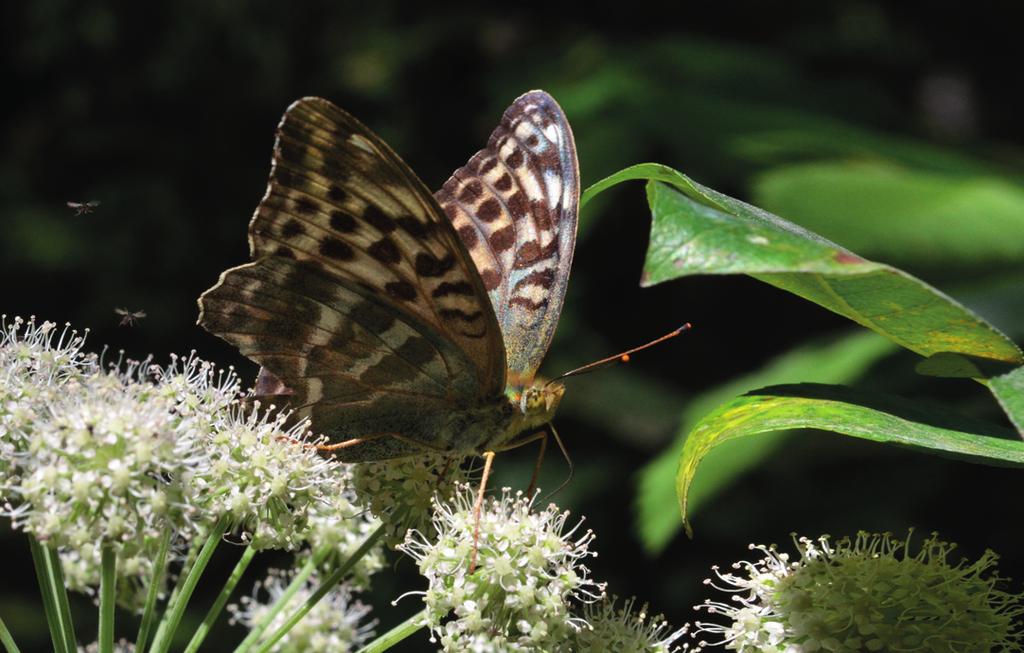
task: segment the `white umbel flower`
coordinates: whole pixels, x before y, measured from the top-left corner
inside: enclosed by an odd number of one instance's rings
[[[687,633],[687,627],[673,631],[662,615],[649,615],[646,603],[636,610],[635,599],[628,599],[621,607],[617,607],[617,599],[607,598],[585,605],[582,616],[589,626],[575,633],[571,650],[578,653],[670,653],[681,649],[673,644]]]
[[[38,323],[34,317],[26,321],[19,317],[9,318],[4,314],[0,318],[0,502],[7,497],[10,485],[18,481],[18,461],[28,447],[28,440],[35,424],[45,415],[48,402],[60,392],[62,386],[70,380],[89,375],[97,370],[97,358],[82,352],[86,335],[80,335],[66,324],[62,329],[52,322]]]
[[[136,649],[135,645],[127,640],[122,639],[114,643],[113,652],[116,653],[135,653]],[[81,653],[98,653],[101,649],[98,643],[95,642],[84,647],[79,646],[77,650]]]
[[[300,558],[328,547],[330,551],[321,567],[321,574],[326,575],[340,564],[347,562],[381,524],[380,520],[356,502],[356,495],[351,486],[351,465],[338,466],[330,484],[323,488],[321,497],[310,507],[305,538],[310,547]],[[347,583],[357,591],[369,587],[370,577],[384,566],[384,543],[379,540],[377,544],[359,559],[347,576]]]
[[[433,514],[433,496],[451,497],[460,483],[467,480],[469,474],[463,469],[461,460],[447,455],[426,453],[421,455],[397,459],[359,463],[352,466],[353,485],[358,502],[366,507],[386,524],[385,542],[393,547],[401,543],[409,529],[416,529],[423,533],[431,533]]]
[[[137,615],[142,612],[152,579],[160,545],[160,541],[150,539],[122,545],[118,554],[115,598],[118,606]],[[87,543],[75,548],[64,547],[59,551],[65,585],[70,590],[89,595],[97,602],[102,570],[101,565],[102,543]],[[163,597],[166,592],[158,590],[158,596]],[[171,556],[177,557],[172,551]]]
[[[552,504],[541,510],[534,510],[533,500],[504,488],[500,497],[486,499],[479,518],[479,538],[474,542],[476,523],[474,512],[475,492],[466,485],[448,502],[435,502],[433,525],[437,538],[428,539],[418,531],[410,531],[400,549],[415,559],[429,586],[425,592],[410,592],[422,596],[427,608],[426,623],[445,651],[556,651],[586,622],[572,615],[573,604],[594,601],[603,596],[604,585],[593,582],[584,561],[597,554],[588,549],[595,535],[590,531],[580,532],[580,522],[567,529],[568,514]],[[475,569],[470,569],[474,546],[477,550]]]
[[[173,401],[159,396],[153,384],[133,380],[134,370],[128,373],[100,372],[66,382],[37,414],[24,458],[19,461],[21,480],[13,489],[23,509],[12,514],[14,526],[53,546],[79,547],[90,542],[114,546],[158,537],[171,525],[181,526],[181,489],[172,479],[183,477],[200,449],[195,445],[201,435],[175,414]]]
[[[735,574],[715,570],[716,577],[705,583],[732,595],[732,603],[708,601],[696,608],[727,618],[725,623],[697,622],[694,636],[711,636],[714,641],[701,641],[701,646],[719,646],[744,653],[809,653],[813,652],[846,653],[900,651],[982,653],[1022,651],[1023,634],[1017,621],[1024,612],[1024,599],[1000,589],[1004,581],[995,571],[997,556],[988,550],[975,562],[949,560],[955,545],[942,541],[933,533],[912,555],[910,540],[896,540],[889,535],[860,532],[855,539],[845,538],[834,543],[825,535],[816,540],[793,538],[801,558],[794,562],[774,547],[750,546],[763,556],[759,561],[734,563]]]
[[[358,649],[373,637],[376,621],[365,621],[371,607],[353,599],[350,587],[344,583],[332,589],[280,640],[270,650],[274,653],[349,653]],[[260,622],[285,591],[292,580],[292,572],[270,570],[266,578],[256,584],[251,595],[241,599],[240,605],[228,606],[233,614],[232,622],[251,628]],[[317,577],[313,575],[289,601],[285,608],[276,614],[266,632],[273,633],[315,592],[319,584]]]
[[[366,511],[353,505],[347,465],[321,456],[303,423],[292,424],[289,415],[241,400],[241,383],[232,370],[221,370],[193,354],[172,358],[167,366],[121,360],[105,370],[95,357],[82,353],[83,338],[67,328],[59,331],[53,323],[2,318],[0,326],[0,514],[10,517],[13,525],[60,552],[69,588],[89,592],[99,584],[101,551],[113,548],[118,558],[118,601],[125,608],[138,609],[153,573],[152,563],[169,536],[172,547],[206,534],[218,522],[256,549],[332,545],[335,554],[327,563],[353,552],[377,524]],[[364,583],[383,563],[379,549],[356,566],[357,581]]]
[[[201,512],[214,518],[228,517],[229,530],[237,532],[242,540],[259,549],[270,548],[294,549],[302,544],[312,507],[326,491],[334,487],[334,478],[342,473],[339,463],[321,456],[308,434],[305,422],[290,426],[287,414],[264,409],[257,402],[251,407],[234,405],[217,413],[210,426],[211,433],[202,444],[209,464],[193,471],[186,484],[190,500]]]

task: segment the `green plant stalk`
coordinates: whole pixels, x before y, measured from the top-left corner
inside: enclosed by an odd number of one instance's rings
[[[393,628],[365,646],[360,649],[357,653],[379,653],[387,650],[396,644],[402,641],[424,627],[428,610],[424,609]]]
[[[194,538],[191,542],[184,561],[178,574],[176,582],[164,607],[164,611],[160,618],[154,638],[154,642],[161,641],[168,626],[168,619],[171,607],[176,601],[188,576],[188,572],[193,566],[204,541],[198,538]],[[149,651],[155,651],[155,644]],[[140,650],[137,645],[136,651]]]
[[[185,653],[193,653],[197,651],[220,614],[241,578],[255,555],[256,551],[251,545],[246,548],[216,600],[207,613],[203,621],[197,629],[185,650]]]
[[[42,545],[30,535],[29,539],[30,547],[40,591],[47,623],[55,653],[68,653],[54,594],[53,580],[48,569],[47,558]]]
[[[11,634],[4,621],[0,616],[0,644],[3,644],[4,648],[7,653],[20,653],[19,649],[15,643]]]
[[[385,533],[385,524],[381,524],[347,560],[322,581],[317,589],[289,619],[280,627],[257,649],[257,653],[268,653],[275,644],[282,638],[328,593],[345,578],[357,562],[366,555],[369,551]]]
[[[282,594],[267,611],[259,622],[254,626],[246,637],[236,648],[234,653],[246,653],[269,626],[272,621],[304,584],[316,569],[333,550],[333,547],[325,546],[316,551],[299,571]]]
[[[163,537],[154,563],[153,572],[148,589],[139,631],[136,640],[136,650],[140,652],[144,651],[157,613],[155,608],[159,590],[163,583],[163,579],[166,572],[166,560],[170,545],[172,533],[168,528]]]
[[[105,545],[102,550],[101,557],[101,574],[99,600],[99,613],[98,636],[97,640],[100,653],[113,653],[114,639],[114,615],[117,575],[117,559],[115,550],[110,545]]]
[[[71,615],[69,599],[62,571],[62,564],[57,550],[48,547],[44,547],[54,585],[56,606],[60,614],[66,648],[71,653],[77,652],[77,644],[74,633],[73,623]]]
[[[227,517],[222,517],[212,528],[188,573],[180,587],[180,591],[177,595],[172,597],[167,607],[167,611],[155,638],[153,645],[150,649],[152,653],[166,653],[170,648],[176,631],[192,594],[217,546],[223,537],[227,521]]]

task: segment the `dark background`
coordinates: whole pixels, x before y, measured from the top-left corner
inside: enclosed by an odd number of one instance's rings
[[[909,270],[964,301],[1020,341],[1024,206],[1018,187],[1024,169],[1019,37],[1011,20],[987,2],[957,3],[955,12],[933,4],[868,2],[680,3],[580,10],[550,2],[533,12],[502,5],[375,2],[242,5],[235,2],[128,3],[39,1],[3,4],[2,74],[7,95],[0,111],[0,310],[91,328],[90,343],[139,356],[194,350],[251,378],[255,367],[196,326],[196,299],[224,269],[247,260],[246,224],[265,187],[275,126],[286,105],[303,94],[324,96],[356,115],[390,143],[432,189],[481,146],[507,104],[523,91],[543,87],[562,104],[577,137],[583,187],[631,163],[658,161],[825,234],[857,252]],[[673,442],[689,400],[810,340],[826,344],[852,330],[848,321],[746,277],[693,277],[642,291],[638,286],[649,221],[641,184],[608,193],[583,212],[565,315],[543,371],[553,374],[640,343],[688,320],[695,330],[620,367],[571,382],[557,423],[578,469],[574,482],[554,498],[596,530],[594,574],[619,595],[637,595],[678,625],[692,619],[709,567],[744,557],[748,542],[786,542],[789,532],[851,534],[858,529],[940,531],[974,559],[988,546],[1001,553],[1004,573],[1018,576],[1024,567],[1017,501],[1024,487],[1021,473],[935,458],[822,433],[795,436],[701,507],[694,541],[678,536],[657,554],[635,534],[636,474]],[[851,384],[935,401],[996,422],[1003,418],[983,387],[970,381],[927,379],[913,374],[914,355],[886,356]],[[1,612],[25,650],[45,650],[46,634],[25,540],[5,527],[0,530]],[[420,587],[410,564],[380,573],[370,600],[384,629],[417,610],[415,599],[389,604],[401,591]],[[498,457],[498,483],[526,488],[534,450]],[[194,603],[207,606],[237,552],[224,546]],[[893,198],[838,183],[866,170],[895,186]],[[553,487],[565,477],[565,462],[550,454],[541,485]],[[133,328],[119,328],[114,308],[144,309],[148,316]],[[214,651],[241,635],[224,625],[206,647]],[[75,217],[65,201],[101,201],[94,213]],[[981,192],[948,198],[940,192],[966,185]],[[85,638],[94,611],[83,610],[77,626]],[[424,635],[396,650],[429,650]],[[262,564],[287,562],[265,555]]]

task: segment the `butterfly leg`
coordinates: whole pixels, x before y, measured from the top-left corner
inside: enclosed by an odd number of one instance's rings
[[[569,473],[566,479],[556,489],[547,496],[551,496],[562,490],[574,478],[574,464],[564,444],[553,425],[549,423],[545,426],[545,430],[540,431],[510,444],[501,450],[505,450],[520,447],[541,439],[541,445],[530,485],[527,494],[531,497],[536,487],[536,483],[544,456],[546,452],[547,442],[550,431],[569,467]]]
[[[451,466],[455,459],[455,456],[448,456],[443,467],[437,477],[435,487],[435,492],[441,489],[442,482],[446,479]]]
[[[449,449],[413,439],[394,432],[382,432],[356,438],[351,438],[340,442],[324,445],[316,445],[317,450],[331,452],[347,448],[386,437],[389,437],[414,446],[420,449],[437,453],[446,454],[451,453]]]
[[[547,446],[548,434],[546,427],[544,430],[532,434],[521,440],[516,441],[501,450],[517,448],[531,443],[538,440],[541,442],[540,447],[529,487],[527,491],[527,496],[532,497],[536,488],[537,481]]]
[[[386,437],[393,437],[399,439],[404,439],[396,433],[385,432],[357,438],[352,438],[340,442],[323,445],[316,445],[317,451],[322,451],[331,452],[347,448]]]
[[[537,483],[542,464],[546,451],[548,440],[548,433],[546,429],[540,438],[540,446],[529,486],[528,485],[527,496],[532,498],[537,488]]]
[[[471,575],[475,569],[477,558],[481,511],[487,482],[495,455],[495,451],[488,451],[483,454],[485,462],[479,489],[474,506],[474,527],[473,544],[469,570]]]
[[[547,426],[567,463],[569,468],[569,472],[566,478],[548,497],[549,497],[559,492],[571,482],[574,476],[574,464],[561,438],[552,424],[548,424]]]

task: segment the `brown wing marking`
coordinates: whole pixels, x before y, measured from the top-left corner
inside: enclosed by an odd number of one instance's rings
[[[505,388],[505,355],[500,330],[482,282],[466,250],[434,199],[406,166],[384,143],[352,117],[323,99],[305,98],[290,106],[279,127],[268,189],[249,226],[252,263],[225,271],[217,285],[200,297],[200,325],[231,343],[264,368],[262,386],[280,395],[286,387],[290,404],[332,439],[364,438],[392,431],[402,438],[374,438],[364,446],[345,449],[344,457],[353,461],[417,453],[409,442],[444,449],[448,443],[434,441],[451,411],[496,395]]]

